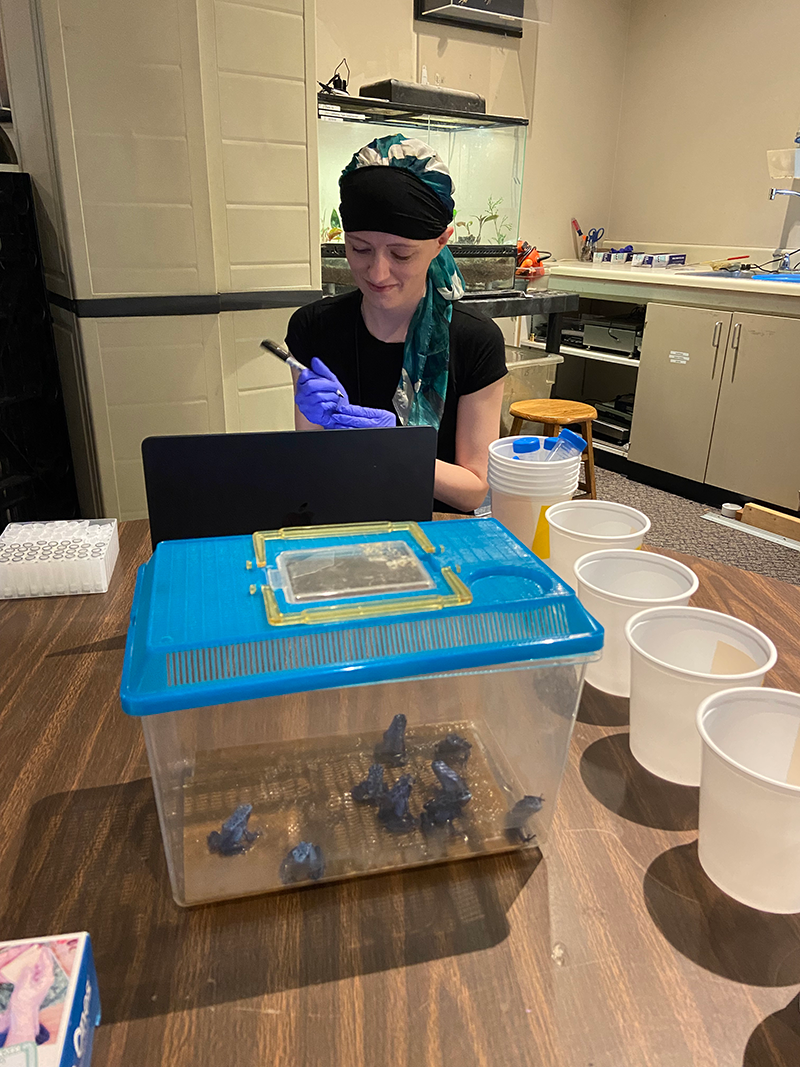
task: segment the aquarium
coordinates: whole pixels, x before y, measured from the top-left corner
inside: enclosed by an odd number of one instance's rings
[[[451,522],[370,524],[347,527],[303,527],[236,537],[160,543],[138,577],[125,656],[121,695],[125,711],[141,716],[173,893],[178,904],[190,905],[357,876],[539,846],[547,840],[587,663],[598,656],[603,634],[570,589],[493,518]]]
[[[320,231],[323,289],[330,294],[354,286],[344,254],[344,242],[339,215],[339,176],[356,151],[374,139],[400,133],[429,143],[449,168],[455,187],[455,219],[451,248],[464,275],[467,291],[513,290],[528,119],[449,111],[360,98],[347,98],[324,93],[318,97],[318,135],[320,206]]]

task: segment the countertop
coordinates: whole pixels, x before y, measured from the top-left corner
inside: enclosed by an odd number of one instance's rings
[[[120,557],[107,594],[0,601],[0,744],[4,786],[0,800],[0,926],[6,939],[86,929],[93,939],[104,1018],[94,1045],[94,1067],[263,1067],[589,1067],[795,1067],[800,1061],[800,916],[771,915],[736,904],[713,886],[699,867],[696,850],[698,790],[669,784],[645,772],[629,754],[626,702],[585,686],[550,838],[542,851],[530,850],[183,910],[172,902],[140,722],[120,711],[118,689],[136,568],[150,554],[147,522],[121,524]],[[701,578],[695,604],[728,612],[768,630],[780,653],[765,684],[800,689],[800,588],[704,560],[683,556]]]
[[[629,265],[596,265],[572,261],[564,261],[551,266],[539,286],[585,295],[643,303],[651,301],[800,317],[800,283],[764,281],[731,277],[723,271],[715,272],[714,277],[703,277],[691,274],[686,268],[670,269],[636,268]]]

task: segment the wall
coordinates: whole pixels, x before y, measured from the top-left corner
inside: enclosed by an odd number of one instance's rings
[[[351,91],[357,91],[362,84],[387,77],[418,81],[424,65],[430,82],[484,94],[489,112],[530,118],[521,217],[521,235],[561,257],[572,255],[570,219],[574,214],[588,227],[608,217],[624,68],[624,50],[631,0],[555,0],[552,24],[526,27],[521,41],[480,32],[413,22],[413,0],[317,0],[317,77],[324,83],[345,55],[351,68]],[[591,41],[593,62],[586,62],[586,42]]]
[[[800,65],[797,60],[797,45],[800,40],[800,3],[775,0],[633,0],[617,163],[609,230],[616,239],[653,244],[717,246],[749,252],[800,246],[800,200],[793,198],[767,199],[771,183],[765,155],[767,149],[790,146],[800,118]]]

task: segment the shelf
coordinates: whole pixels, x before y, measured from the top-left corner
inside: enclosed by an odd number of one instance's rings
[[[574,347],[563,343],[560,348],[560,354],[575,356],[582,358],[638,368],[640,361],[634,358],[625,356]],[[529,341],[521,340],[521,346],[535,348],[546,352],[545,341]]]
[[[603,441],[593,437],[593,448],[597,450],[603,451],[628,458],[628,451],[627,449],[609,442]]]

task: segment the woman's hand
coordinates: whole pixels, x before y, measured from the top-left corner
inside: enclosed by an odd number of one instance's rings
[[[326,429],[332,428],[331,417],[340,406],[349,404],[348,398],[343,386],[322,361],[315,357],[311,363],[311,367],[301,372],[297,379],[295,390],[295,400],[297,407],[309,422],[321,426]]]
[[[330,416],[330,428],[388,428],[395,427],[397,423],[396,415],[383,409],[379,409],[343,404]]]

